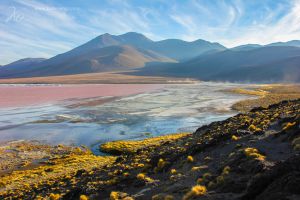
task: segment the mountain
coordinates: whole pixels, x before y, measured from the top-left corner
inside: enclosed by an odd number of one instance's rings
[[[201,39],[191,42],[187,42],[182,40],[176,39],[166,39],[168,40],[164,40],[156,42],[150,47],[153,50],[169,57],[180,61],[187,60],[205,53],[213,51],[221,51],[226,49],[226,48],[218,43],[213,43],[203,40],[199,40]]]
[[[168,76],[194,78],[205,80],[236,81],[249,82],[253,81],[264,82],[274,82],[283,81],[300,82],[299,77],[299,71],[300,41],[296,40],[285,42],[272,43],[268,45],[250,44],[242,45],[229,49],[223,46],[218,43],[214,43],[203,40],[197,40],[190,42],[177,39],[169,39],[158,41],[154,41],[139,33],[130,32],[120,35],[112,35],[107,33],[99,36],[67,52],[60,54],[49,59],[40,59],[28,58],[17,61],[5,66],[0,67],[0,78],[11,78],[62,75],[116,71],[126,71],[134,69],[134,72],[127,72],[135,75],[160,76]]]
[[[291,40],[293,41],[283,42],[278,42],[269,44],[266,46],[289,46],[300,47],[300,40]]]
[[[255,44],[245,44],[247,45],[243,45],[237,46],[235,47],[230,49],[230,50],[237,51],[245,51],[252,50],[258,48],[263,47],[263,45]]]
[[[267,83],[274,82],[300,82],[300,55],[295,57],[288,58],[278,61],[272,62],[262,65],[247,67],[225,71],[214,75],[210,77],[210,80],[227,81],[250,82],[263,82]]]
[[[128,45],[136,48],[143,49],[151,50],[168,57],[178,61],[182,60],[186,60],[202,54],[209,51],[219,51],[227,49],[218,43],[213,43],[203,40],[198,40],[191,42],[189,42],[177,39],[169,39],[155,42],[151,40],[143,35],[139,33],[129,32],[124,34],[116,36],[107,33],[99,36],[84,44],[68,52],[68,54],[77,55],[84,52],[101,48],[109,46],[120,45]]]
[[[146,62],[176,62],[173,60],[158,54],[149,50],[137,49],[130,46],[123,45],[125,46],[109,46],[101,48],[84,51],[79,54],[77,50],[75,52],[71,51],[64,54],[59,55],[47,60],[35,66],[31,67],[21,70],[15,70],[7,71],[5,74],[6,77],[20,77],[43,76],[58,75],[75,74],[88,73],[109,71],[124,70],[132,69],[144,66]],[[2,71],[0,75],[3,75]]]
[[[24,71],[31,68],[31,67],[36,65],[46,60],[45,58],[23,58],[25,59],[21,59],[6,65],[1,66],[0,69],[0,74],[10,74],[10,72],[14,72],[15,73],[19,72]]]
[[[225,47],[217,43],[212,43],[202,40],[197,40],[192,42],[188,42],[174,39],[155,42],[141,34],[133,32],[129,32],[121,35],[111,35],[107,33],[99,36],[67,52],[63,53],[41,62],[34,63],[25,67],[16,63],[9,64],[10,67],[5,70],[0,70],[0,78],[26,77],[37,76],[62,75],[68,74],[87,73],[122,70],[126,70],[134,68],[140,68],[152,62],[176,62],[182,60],[187,60],[193,57],[209,52],[214,52],[226,49]]]
[[[197,78],[203,80],[239,81],[245,82],[250,81],[268,82],[285,81],[300,82],[299,77],[300,66],[299,64],[300,48],[287,46],[268,46],[246,51],[238,51],[228,50],[207,55],[199,56],[186,62],[176,64],[172,64],[149,67],[140,70],[137,74],[142,75],[153,75]]]
[[[290,41],[285,42],[281,42],[271,43],[266,45],[254,44],[250,44],[242,45],[235,47],[231,48],[231,50],[240,51],[245,51],[252,50],[258,48],[269,46],[285,46],[300,47],[300,40],[292,40]]]
[[[99,49],[105,47],[111,46],[126,45],[130,45],[134,47],[140,48],[144,48],[150,45],[150,44],[154,42],[141,34],[133,32],[130,32],[117,36],[106,33],[95,38],[80,46],[75,48],[67,53],[69,55],[75,55],[87,52],[88,51]]]
[[[2,66],[3,67],[11,67],[9,68],[14,67],[18,68],[21,67],[26,67],[32,65],[36,65],[34,64],[40,63],[45,60],[47,59],[44,58],[25,58],[18,60],[6,65]]]

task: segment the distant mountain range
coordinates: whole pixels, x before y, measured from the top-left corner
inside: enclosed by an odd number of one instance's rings
[[[37,58],[25,58],[0,67],[0,78],[32,77],[74,74],[115,71],[126,71],[134,69],[134,75],[188,77],[203,80],[250,82],[280,82],[284,81],[291,82],[300,82],[300,41],[296,40],[285,42],[272,43],[267,45],[251,44],[242,45],[229,49],[218,43],[213,43],[203,40],[197,40],[190,42],[177,39],[170,39],[159,41],[153,41],[139,33],[130,32],[122,35],[111,35],[106,33],[95,38],[86,43],[67,52],[53,57],[49,59]]]
[[[201,80],[212,80],[229,81],[250,82],[254,81],[265,82],[276,82],[281,81],[296,82],[300,82],[300,48],[296,47],[282,46],[268,46],[245,51],[246,50],[239,51],[227,50],[207,55],[202,55],[188,61],[180,63],[147,67],[136,73],[138,75],[158,75],[180,77],[186,77],[197,78]]]

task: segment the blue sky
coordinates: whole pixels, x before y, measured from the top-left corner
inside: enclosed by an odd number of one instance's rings
[[[46,0],[42,1],[22,0],[0,0],[0,64],[5,64],[24,57],[44,57],[48,58],[71,49],[103,33],[120,34],[131,31],[142,33],[151,39],[158,40],[169,38],[177,38],[191,41],[199,38],[220,43],[228,47],[249,43],[256,43],[265,44],[277,41],[286,41],[300,38],[300,0],[191,0],[103,0]]]

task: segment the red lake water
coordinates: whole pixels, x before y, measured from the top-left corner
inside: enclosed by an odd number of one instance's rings
[[[0,108],[12,107],[31,106],[36,105],[53,103],[64,100],[71,99],[76,99],[96,97],[107,97],[105,96],[119,97],[131,95],[146,92],[150,92],[163,87],[163,85],[153,84],[95,84],[91,85],[87,84],[82,84],[80,85],[0,85]]]

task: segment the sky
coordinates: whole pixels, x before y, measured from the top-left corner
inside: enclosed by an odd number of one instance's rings
[[[106,33],[117,35],[132,31],[141,33],[155,41],[171,38],[176,38],[191,41],[198,39],[202,39],[223,44],[227,47],[231,47],[251,43],[266,44],[279,41],[300,40],[300,0],[146,0],[74,0],[70,1],[64,0],[0,0],[0,66],[25,57],[41,57],[48,58],[67,51],[94,38],[99,35]]]

